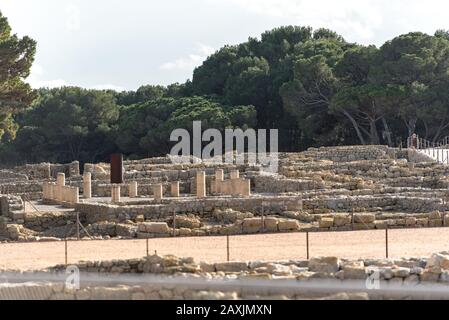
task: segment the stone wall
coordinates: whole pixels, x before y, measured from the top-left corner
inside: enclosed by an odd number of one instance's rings
[[[85,216],[88,223],[92,223],[102,221],[125,221],[130,219],[134,219],[139,215],[144,215],[146,219],[163,218],[172,216],[174,210],[179,214],[198,213],[201,215],[205,213],[211,214],[214,209],[222,209],[231,208],[235,210],[242,211],[261,212],[263,207],[265,214],[275,214],[285,211],[302,209],[302,200],[294,196],[280,196],[276,197],[238,198],[233,197],[225,198],[206,198],[201,200],[196,198],[177,200],[162,199],[162,204],[150,204],[151,202],[145,201],[141,204],[137,203],[131,206],[124,203],[120,205],[80,203],[76,205],[75,209]]]
[[[96,286],[93,281],[82,282],[80,289],[68,289],[61,283],[42,283],[0,284],[0,299],[16,299],[33,297],[40,300],[53,299],[87,300],[118,299],[147,300],[220,299],[258,299],[262,298],[295,299],[417,299],[428,298],[447,298],[447,290],[443,290],[449,282],[449,252],[435,253],[428,258],[374,259],[347,260],[336,257],[315,257],[308,260],[271,261],[237,261],[216,263],[198,262],[191,258],[152,255],[140,259],[80,262],[76,265],[81,273],[81,278],[88,279],[90,274],[96,274],[100,278],[104,275],[114,275]],[[52,275],[65,274],[66,266],[60,265],[49,269],[44,275]],[[133,275],[134,281],[129,283],[125,280],[121,280],[120,275]],[[366,286],[367,281],[376,283],[376,290],[372,290]],[[115,282],[121,285],[103,285],[108,282]],[[270,285],[264,285],[264,281],[270,281]],[[40,275],[34,271],[33,278]],[[146,275],[150,278],[137,278]],[[22,273],[23,279],[27,275]]]

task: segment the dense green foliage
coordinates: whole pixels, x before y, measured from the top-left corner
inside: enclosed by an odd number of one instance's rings
[[[292,26],[278,28],[264,33],[259,39],[251,38],[246,42],[232,46],[225,46],[210,56],[195,70],[191,81],[166,87],[146,85],[135,91],[122,92],[91,90],[72,87],[38,90],[36,100],[23,80],[27,77],[34,55],[34,42],[28,38],[19,39],[11,34],[6,20],[0,14],[0,136],[2,140],[2,159],[17,162],[56,161],[63,162],[78,159],[82,161],[106,161],[111,152],[122,152],[129,157],[155,156],[168,153],[172,145],[169,140],[171,131],[176,128],[191,129],[193,120],[202,120],[203,129],[212,128],[224,129],[229,127],[279,129],[279,146],[281,151],[299,151],[312,146],[354,144],[386,144],[395,146],[413,132],[435,142],[449,133],[449,32],[441,30],[432,35],[415,32],[396,37],[379,48],[350,43],[331,30]]]
[[[28,37],[19,38],[15,35],[11,33],[11,29],[6,18],[0,13],[0,140],[4,142],[15,138],[18,127],[13,119],[13,115],[19,112],[33,101],[34,96],[30,86],[23,81],[29,74],[32,63],[34,59],[36,44],[33,40]]]

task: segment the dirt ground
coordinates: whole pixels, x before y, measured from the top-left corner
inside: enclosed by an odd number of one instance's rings
[[[310,257],[332,255],[344,258],[384,258],[386,254],[385,230],[364,231],[315,233],[309,233],[309,243]],[[306,257],[306,233],[301,233],[230,236],[230,260],[277,260],[300,259]],[[8,243],[0,244],[0,268],[28,270],[41,268],[65,263],[65,245],[63,240],[59,242],[23,243]],[[419,256],[426,257],[435,252],[449,250],[449,228],[432,228],[428,229],[405,229],[389,230],[389,258]],[[191,237],[187,238],[169,238],[149,239],[148,243],[149,253],[172,254],[183,257],[192,256],[198,261],[221,262],[227,259],[226,237]],[[146,240],[137,240],[68,241],[68,264],[84,260],[101,260],[139,258],[146,255]]]

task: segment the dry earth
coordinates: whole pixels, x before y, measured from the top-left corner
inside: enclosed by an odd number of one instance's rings
[[[385,231],[380,229],[375,231],[366,231],[310,233],[310,256],[321,256],[332,255],[344,258],[385,258]],[[306,237],[304,233],[291,233],[289,234],[277,234],[234,236],[230,237],[230,260],[272,260],[297,259],[306,258]],[[23,243],[6,243],[0,244],[0,268],[11,268],[24,270],[42,268],[64,263],[65,259],[64,241],[59,242]],[[403,229],[389,230],[389,257],[394,258],[417,256],[428,256],[434,252],[449,250],[449,228],[432,228],[430,229]],[[149,239],[149,253],[152,254],[156,250],[158,254],[172,254],[185,257],[191,256],[200,261],[218,262],[226,260],[226,237],[193,237],[189,238],[167,238]],[[100,241],[74,241],[68,242],[68,262],[72,263],[82,260],[103,260],[137,258],[146,255],[146,240],[104,240]]]

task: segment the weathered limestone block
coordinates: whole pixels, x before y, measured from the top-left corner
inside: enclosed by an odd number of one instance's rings
[[[259,232],[262,228],[262,219],[260,218],[244,218],[243,221],[242,228],[243,226],[243,233],[255,233]]]
[[[354,222],[357,223],[363,223],[367,224],[372,223],[375,221],[375,215],[373,214],[363,214],[357,213],[355,214],[354,215]]]
[[[299,222],[296,220],[283,219],[279,219],[278,223],[278,227],[279,231],[283,232],[284,231],[294,231],[299,230]]]
[[[138,185],[137,181],[131,181],[129,184],[129,197],[132,198],[136,198],[138,195]]]
[[[205,198],[206,196],[206,175],[204,171],[197,171],[196,174],[196,194],[198,198]]]
[[[432,220],[436,220],[440,219],[441,221],[442,217],[441,212],[437,211],[432,211],[434,212],[429,213],[429,221]]]
[[[216,263],[215,266],[215,270],[218,272],[236,272],[247,271],[248,269],[248,263],[244,262],[225,262],[221,263]]]
[[[430,220],[429,221],[429,227],[440,227],[444,224],[443,223],[441,219],[432,219]]]
[[[235,179],[239,179],[240,177],[239,170],[234,170],[230,172],[230,178],[231,180]]]
[[[168,227],[167,223],[163,222],[143,222],[145,223],[140,223],[138,226],[138,231],[141,232],[146,233],[163,234],[167,234],[170,232],[170,228]]]
[[[221,186],[222,183],[224,179],[224,173],[223,169],[217,169],[215,172],[215,179],[213,184],[212,185],[211,189],[212,193],[217,194],[222,193]]]
[[[356,261],[358,262],[354,262],[343,264],[342,269],[344,273],[344,279],[365,279],[368,277],[367,276],[363,261]]]
[[[191,229],[200,228],[202,225],[201,221],[197,218],[194,216],[188,216],[180,215],[175,217],[175,224],[177,228],[187,228]]]
[[[113,184],[111,187],[111,199],[112,203],[119,203],[121,200],[121,196],[120,185]]]
[[[326,218],[327,217],[324,217],[319,220],[319,227],[322,228],[329,228],[333,226],[334,222],[334,218],[330,217]]]
[[[427,218],[419,218],[416,220],[416,224],[420,226],[424,227],[428,226],[429,222],[429,219]]]
[[[163,189],[162,184],[157,184],[152,187],[153,191],[153,197],[155,201],[161,201],[163,197]]]
[[[353,230],[367,230],[374,229],[376,227],[375,223],[354,223],[353,226]]]
[[[408,217],[406,218],[405,219],[405,225],[409,227],[411,226],[415,226],[417,221],[418,220],[414,217]]]
[[[310,271],[315,272],[330,273],[334,273],[338,271],[339,269],[340,264],[340,260],[336,257],[318,257],[310,259],[308,266]]]
[[[265,231],[270,232],[277,232],[278,230],[278,219],[273,217],[265,217],[264,220],[264,227]]]
[[[428,260],[426,265],[426,269],[440,268],[443,269],[449,269],[449,254],[443,253],[435,253],[431,255],[431,256]]]
[[[178,198],[180,196],[179,187],[179,181],[173,181],[175,182],[171,182],[171,196],[174,197]]]
[[[348,214],[337,214],[333,216],[334,220],[334,226],[337,227],[345,226],[351,224],[351,216]]]
[[[92,196],[92,192],[91,177],[91,173],[89,172],[84,172],[83,175],[83,195],[85,199],[90,199]]]

